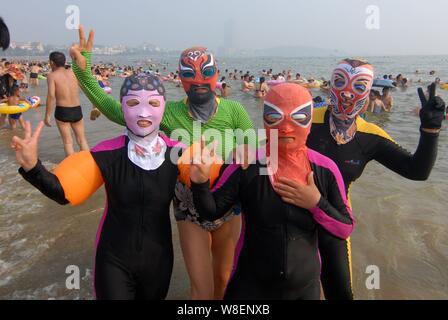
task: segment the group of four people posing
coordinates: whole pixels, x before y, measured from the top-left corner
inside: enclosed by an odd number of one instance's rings
[[[97,299],[164,299],[168,293],[173,264],[173,248],[169,210],[172,202],[180,236],[180,242],[190,280],[191,299],[319,299],[321,284],[326,299],[353,299],[349,237],[355,225],[348,194],[352,182],[360,177],[366,164],[373,159],[404,177],[415,180],[427,180],[437,156],[437,142],[443,116],[444,101],[435,95],[435,86],[430,86],[426,96],[420,88],[421,112],[420,143],[413,155],[398,146],[383,130],[359,117],[368,100],[374,76],[373,67],[365,61],[345,59],[333,71],[331,86],[331,107],[313,109],[312,97],[308,90],[296,84],[283,84],[273,87],[264,99],[263,121],[267,134],[266,146],[253,153],[257,156],[240,163],[221,160],[233,158],[229,150],[248,150],[243,146],[238,146],[233,131],[253,129],[249,115],[240,103],[215,96],[218,71],[214,56],[201,46],[184,50],[179,61],[179,73],[187,98],[178,102],[166,101],[164,84],[152,74],[135,74],[125,79],[120,91],[120,101],[105,93],[90,72],[93,31],[86,40],[80,27],[80,44],[72,46],[73,69],[81,87],[91,102],[110,120],[126,127],[125,134],[100,143],[89,151],[82,151],[63,160],[53,172],[49,172],[38,159],[38,142],[43,123],[33,132],[27,122],[24,138],[14,137],[12,141],[22,176],[45,195],[61,204],[77,205],[85,200],[104,184],[108,199],[96,236],[94,286]],[[219,145],[204,137],[199,145],[195,144],[195,123],[199,122],[201,132],[211,130],[220,135]],[[183,133],[178,140],[173,138],[180,128]]]

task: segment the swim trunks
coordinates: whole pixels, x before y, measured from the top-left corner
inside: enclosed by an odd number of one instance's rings
[[[55,113],[55,119],[59,121],[64,122],[74,123],[79,121],[82,120],[83,116],[82,114],[82,110],[80,106],[74,107],[66,107],[56,106]]]
[[[17,120],[21,117],[22,113],[18,113],[16,114],[10,114],[9,117],[10,119]]]

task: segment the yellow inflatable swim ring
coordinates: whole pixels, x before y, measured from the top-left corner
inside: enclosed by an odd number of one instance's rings
[[[311,83],[307,83],[299,84],[308,89],[317,89],[321,87],[321,83],[320,83],[316,81],[315,81]]]
[[[20,101],[18,105],[12,106],[11,106],[6,103],[1,103],[0,106],[0,114],[14,114],[26,112],[30,107],[30,105],[28,102],[24,101]]]
[[[448,90],[448,83],[444,83],[446,84],[442,84],[440,85],[441,89]]]

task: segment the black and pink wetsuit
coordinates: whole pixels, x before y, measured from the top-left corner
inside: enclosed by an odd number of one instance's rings
[[[222,166],[221,177],[216,184],[214,189],[209,190],[208,183],[200,184],[191,183],[195,207],[201,216],[208,220],[215,220],[225,214],[236,203],[240,201],[245,220],[245,226],[239,248],[239,257],[235,264],[235,270],[226,290],[225,299],[320,299],[320,265],[317,240],[318,231],[327,232],[344,240],[351,234],[354,224],[351,211],[346,198],[344,183],[337,166],[328,158],[308,148],[308,156],[314,175],[315,182],[322,196],[316,208],[308,210],[285,203],[273,188],[269,176],[260,174],[260,169],[267,169],[260,161],[243,171],[236,165]]]
[[[169,155],[173,148],[180,148],[177,143],[162,136],[167,146],[164,163],[155,170],[144,170],[129,161],[127,147],[129,140],[125,135],[114,139],[102,142],[91,150],[91,154],[102,174],[107,195],[107,204],[99,226],[96,241],[95,277],[94,282],[97,299],[164,299],[168,291],[173,265],[173,249],[169,208],[173,197],[178,174],[178,165],[169,160]],[[47,196],[61,204],[68,204],[63,188],[55,174],[48,172],[40,162],[37,166],[28,172],[19,170],[23,177]]]

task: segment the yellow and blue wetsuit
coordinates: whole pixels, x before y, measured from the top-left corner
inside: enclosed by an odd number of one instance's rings
[[[307,143],[309,147],[333,160],[339,168],[345,184],[349,201],[351,184],[358,179],[369,161],[375,160],[396,173],[408,179],[422,181],[428,178],[435,162],[437,155],[438,133],[429,133],[421,131],[420,140],[416,151],[413,155],[401,147],[381,128],[358,117],[356,121],[357,132],[353,140],[345,144],[338,145],[331,135],[329,125],[329,111],[325,108],[315,108],[313,116],[313,124]],[[319,249],[322,261],[321,279],[326,299],[353,299],[351,280],[351,258],[350,239],[342,240],[324,231],[319,234]]]

